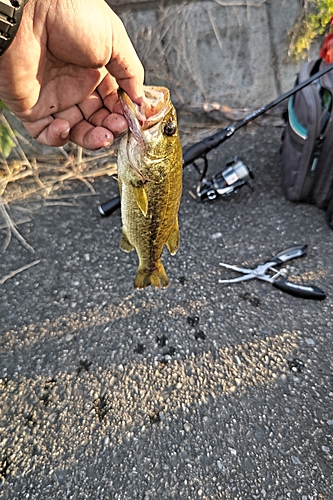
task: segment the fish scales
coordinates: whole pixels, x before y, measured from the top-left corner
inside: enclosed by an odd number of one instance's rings
[[[176,112],[170,100],[169,91],[161,87],[145,87],[146,98],[152,110],[152,114],[143,119],[137,106],[132,103],[125,92],[120,90],[119,95],[130,130],[120,143],[118,158],[118,176],[121,198],[122,224],[122,235],[120,245],[124,251],[130,251],[135,248],[139,258],[139,267],[134,283],[135,287],[140,288],[150,285],[161,287],[167,286],[169,281],[161,261],[162,252],[165,244],[172,255],[176,253],[179,243],[178,213],[182,189],[182,150],[178,130]]]

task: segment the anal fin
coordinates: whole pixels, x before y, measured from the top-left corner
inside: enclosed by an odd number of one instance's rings
[[[125,252],[131,252],[134,248],[134,247],[130,241],[129,241],[127,236],[123,229],[122,232],[120,242],[120,248]]]

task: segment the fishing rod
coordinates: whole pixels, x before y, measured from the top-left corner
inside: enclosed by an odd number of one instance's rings
[[[197,143],[194,144],[187,149],[183,155],[183,167],[187,166],[193,163],[198,159],[203,159],[207,162],[206,158],[207,154],[213,149],[216,148],[226,140],[233,136],[235,132],[247,124],[268,111],[324,75],[333,69],[333,63],[313,75],[266,105],[259,108],[252,112],[233,126],[230,125],[225,127],[221,130]],[[116,209],[120,208],[120,196],[117,196],[102,204],[98,207],[99,213],[103,216],[110,216]],[[205,171],[207,170],[207,163],[206,164]],[[204,178],[202,174],[201,179]]]

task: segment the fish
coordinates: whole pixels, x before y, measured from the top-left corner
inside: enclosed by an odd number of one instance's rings
[[[139,264],[134,283],[135,288],[141,289],[151,285],[158,288],[168,287],[169,280],[161,260],[164,245],[173,256],[178,251],[180,240],[178,214],[182,192],[182,176],[183,164],[182,147],[178,127],[176,111],[170,99],[170,92],[166,87],[144,86],[144,108],[134,103],[123,89],[118,89],[118,95],[128,126],[128,131],[120,141],[117,160],[117,174],[120,194],[122,227],[120,247],[124,252],[130,252],[135,249],[138,256]]]

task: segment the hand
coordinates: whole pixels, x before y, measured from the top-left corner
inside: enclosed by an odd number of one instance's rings
[[[69,140],[85,148],[93,150],[110,145],[127,127],[117,95],[118,86],[122,87],[137,104],[141,105],[143,101],[143,87],[144,71],[121,21],[103,0],[29,0],[24,10],[20,27],[10,47],[0,59],[0,97],[7,106],[23,123],[29,134],[42,144],[53,146],[62,146]]]

